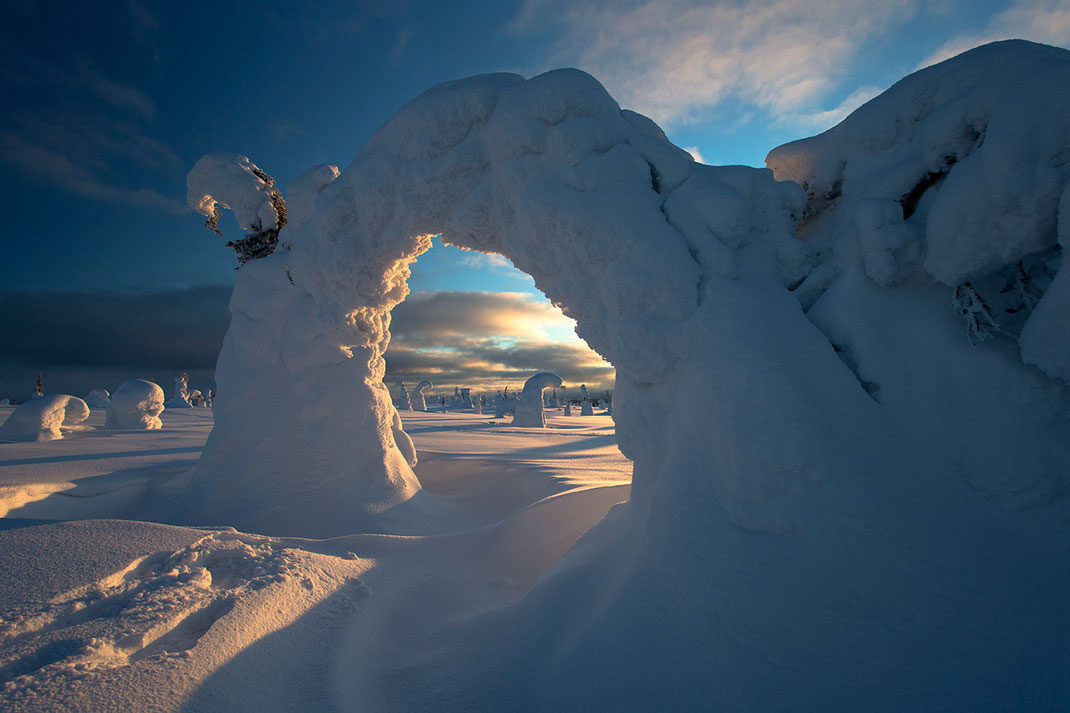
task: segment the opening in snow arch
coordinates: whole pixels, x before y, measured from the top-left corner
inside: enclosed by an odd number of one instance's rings
[[[205,520],[273,534],[329,536],[359,531],[390,509],[435,507],[414,476],[415,451],[383,383],[391,309],[406,297],[410,263],[430,247],[431,234],[459,247],[504,255],[535,280],[537,287],[577,322],[577,333],[617,369],[614,416],[619,447],[634,463],[630,516],[641,532],[646,519],[671,519],[679,529],[700,528],[714,510],[747,530],[776,531],[811,521],[833,493],[844,494],[855,473],[912,472],[930,465],[897,461],[912,449],[900,440],[919,417],[908,408],[881,408],[854,345],[845,359],[842,345],[865,332],[865,308],[882,319],[913,310],[950,344],[954,316],[935,285],[931,297],[877,290],[851,260],[850,234],[834,250],[795,239],[795,222],[810,207],[799,183],[774,180],[772,170],[698,165],[649,119],[621,108],[595,79],[577,70],[558,70],[527,80],[513,74],[486,75],[436,86],[398,111],[368,142],[341,176],[333,167],[313,168],[287,189],[287,221],[276,253],[241,266],[231,302],[232,320],[218,363],[215,423],[190,488]],[[944,419],[959,419],[978,438],[1007,431],[1009,417],[974,393],[978,377],[997,390],[1004,373],[1042,385],[1043,398],[1058,405],[1062,386],[1022,371],[1022,362],[956,344],[943,350],[899,354],[932,371],[934,361],[978,365],[974,383],[958,390]],[[209,216],[218,203],[234,211],[243,228],[273,224],[277,206],[263,173],[242,156],[208,155],[189,174],[190,203]],[[1005,460],[965,454],[969,483],[995,500],[1048,498],[1053,484],[1007,480]],[[936,67],[903,80],[928,88],[957,75]],[[806,166],[810,142],[772,157]],[[1005,449],[1050,462],[1047,445]],[[874,353],[912,343],[909,330]],[[1036,53],[1014,45],[989,52]],[[896,112],[874,100],[869,113]],[[901,419],[905,429],[889,428],[889,417]]]

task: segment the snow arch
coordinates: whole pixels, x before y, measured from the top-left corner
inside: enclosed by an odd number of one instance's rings
[[[720,175],[671,144],[653,121],[621,108],[591,76],[576,70],[558,70],[527,80],[508,74],[487,75],[437,86],[404,107],[371,138],[346,171],[323,188],[311,214],[287,225],[279,240],[292,248],[241,267],[230,306],[235,315],[217,366],[216,425],[194,477],[193,491],[212,506],[206,515],[241,526],[310,535],[341,534],[390,507],[419,500],[420,484],[398,453],[390,399],[382,381],[391,309],[406,297],[410,262],[430,247],[431,234],[456,246],[505,255],[578,323],[577,333],[617,368],[617,434],[622,450],[637,463],[636,492],[649,486],[638,472],[650,454],[641,445],[655,422],[659,389],[704,339],[695,316],[715,281],[729,283],[737,270],[730,243],[740,231],[761,230],[767,237],[754,259],[783,266],[791,281],[802,253],[792,236],[791,212],[804,198],[796,185],[775,183],[767,170],[735,169]],[[189,203],[210,216],[218,203],[234,209],[241,225],[257,229],[276,211],[272,190],[262,182],[264,174],[243,157],[209,155],[195,166],[189,177]],[[282,403],[296,404],[298,414],[281,413]],[[755,193],[766,200],[762,211],[753,210]]]
[[[934,701],[982,710],[994,700],[1021,700],[1021,669],[1066,690],[1066,515],[1070,405],[1065,348],[1069,273],[1059,267],[1069,241],[1070,52],[1023,43],[1000,43],[920,71],[850,116],[837,130],[774,151],[768,164],[806,185],[775,182],[767,170],[695,165],[644,118],[620,110],[593,79],[570,70],[527,80],[498,74],[439,86],[402,109],[320,195],[309,218],[291,221],[279,239],[294,248],[242,267],[232,303],[234,317],[218,366],[218,419],[193,484],[229,525],[315,535],[358,530],[361,516],[423,502],[403,430],[381,382],[391,307],[405,297],[408,266],[436,231],[453,244],[505,254],[578,321],[580,335],[618,368],[614,402],[619,444],[635,462],[632,499],[611,511],[519,600],[476,617],[455,618],[429,634],[458,644],[393,664],[409,684],[375,692],[398,708],[416,708],[442,691],[457,708],[623,708],[789,708],[804,699],[823,709],[904,710]],[[1005,333],[971,346],[950,303],[956,283],[966,278],[999,295],[1006,271],[1039,251],[1053,276],[1014,343]],[[229,200],[245,226],[271,211],[239,196]],[[969,241],[967,227],[979,216],[1000,231]],[[808,243],[794,240],[793,221],[806,210]],[[696,394],[688,409],[679,408],[680,393]],[[192,180],[194,204],[207,193]],[[991,652],[1025,652],[1012,661]]]

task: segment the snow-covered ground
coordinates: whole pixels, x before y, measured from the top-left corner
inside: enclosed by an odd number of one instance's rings
[[[631,466],[615,446],[612,419],[602,415],[568,418],[550,413],[548,430],[513,427],[486,414],[404,412],[405,427],[417,446],[420,462],[415,469],[426,492],[445,504],[449,518],[389,520],[393,535],[359,534],[326,540],[307,540],[153,523],[174,515],[175,496],[183,490],[213,423],[210,409],[165,410],[162,431],[105,431],[101,409],[54,442],[5,444],[0,454],[0,563],[0,708],[6,710],[352,710],[389,707],[353,669],[354,657],[373,657],[376,668],[407,660],[414,639],[456,617],[487,611],[521,598],[535,579],[615,504],[628,498]],[[376,641],[372,653],[361,642]],[[2,408],[0,420],[15,409]]]

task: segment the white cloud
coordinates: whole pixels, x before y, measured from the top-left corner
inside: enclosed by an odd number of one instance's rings
[[[849,0],[742,2],[699,3],[692,0],[621,0],[596,5],[558,0],[528,0],[513,25],[516,32],[535,33],[551,26],[558,35],[547,57],[548,65],[575,65],[595,75],[622,104],[648,115],[663,125],[688,123],[731,99],[760,107],[782,122],[799,113],[817,114],[822,101],[836,88],[846,68],[872,38],[906,22],[918,13],[919,0],[887,0],[861,8]]]
[[[881,93],[883,89],[877,86],[867,85],[858,88],[842,101],[840,105],[830,110],[796,115],[795,119],[797,123],[813,127],[818,130],[825,130],[837,124],[860,106]]]
[[[1064,47],[1070,46],[1070,5],[1064,0],[1020,0],[993,17],[984,31],[977,33],[957,36],[948,41],[918,65],[918,69],[943,61],[974,47],[994,41],[1009,39],[1024,39]]]

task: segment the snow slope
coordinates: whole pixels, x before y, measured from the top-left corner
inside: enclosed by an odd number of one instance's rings
[[[159,520],[190,471],[211,427],[210,410],[164,411],[161,431],[115,433],[100,429],[102,415],[94,414],[84,430],[44,451],[43,444],[20,444],[0,462],[1,482],[30,488],[30,477],[63,493],[22,504],[8,500],[11,511],[0,522],[0,707],[16,710],[316,710],[337,707],[339,695],[328,682],[346,645],[351,618],[375,597],[442,615],[457,596],[468,600],[468,606],[489,606],[515,600],[582,532],[628,494],[631,467],[615,447],[611,420],[598,417],[533,434],[480,415],[407,413],[406,421],[424,459],[417,469],[426,489],[450,508],[455,517],[434,529],[423,519],[394,520],[400,534],[436,535],[431,537],[356,535],[321,541],[275,538],[236,532],[228,528],[200,529],[105,518],[130,516],[138,508]],[[431,589],[408,590],[417,581],[452,582],[455,591],[447,600]],[[70,522],[52,521],[88,516],[106,519]]]

